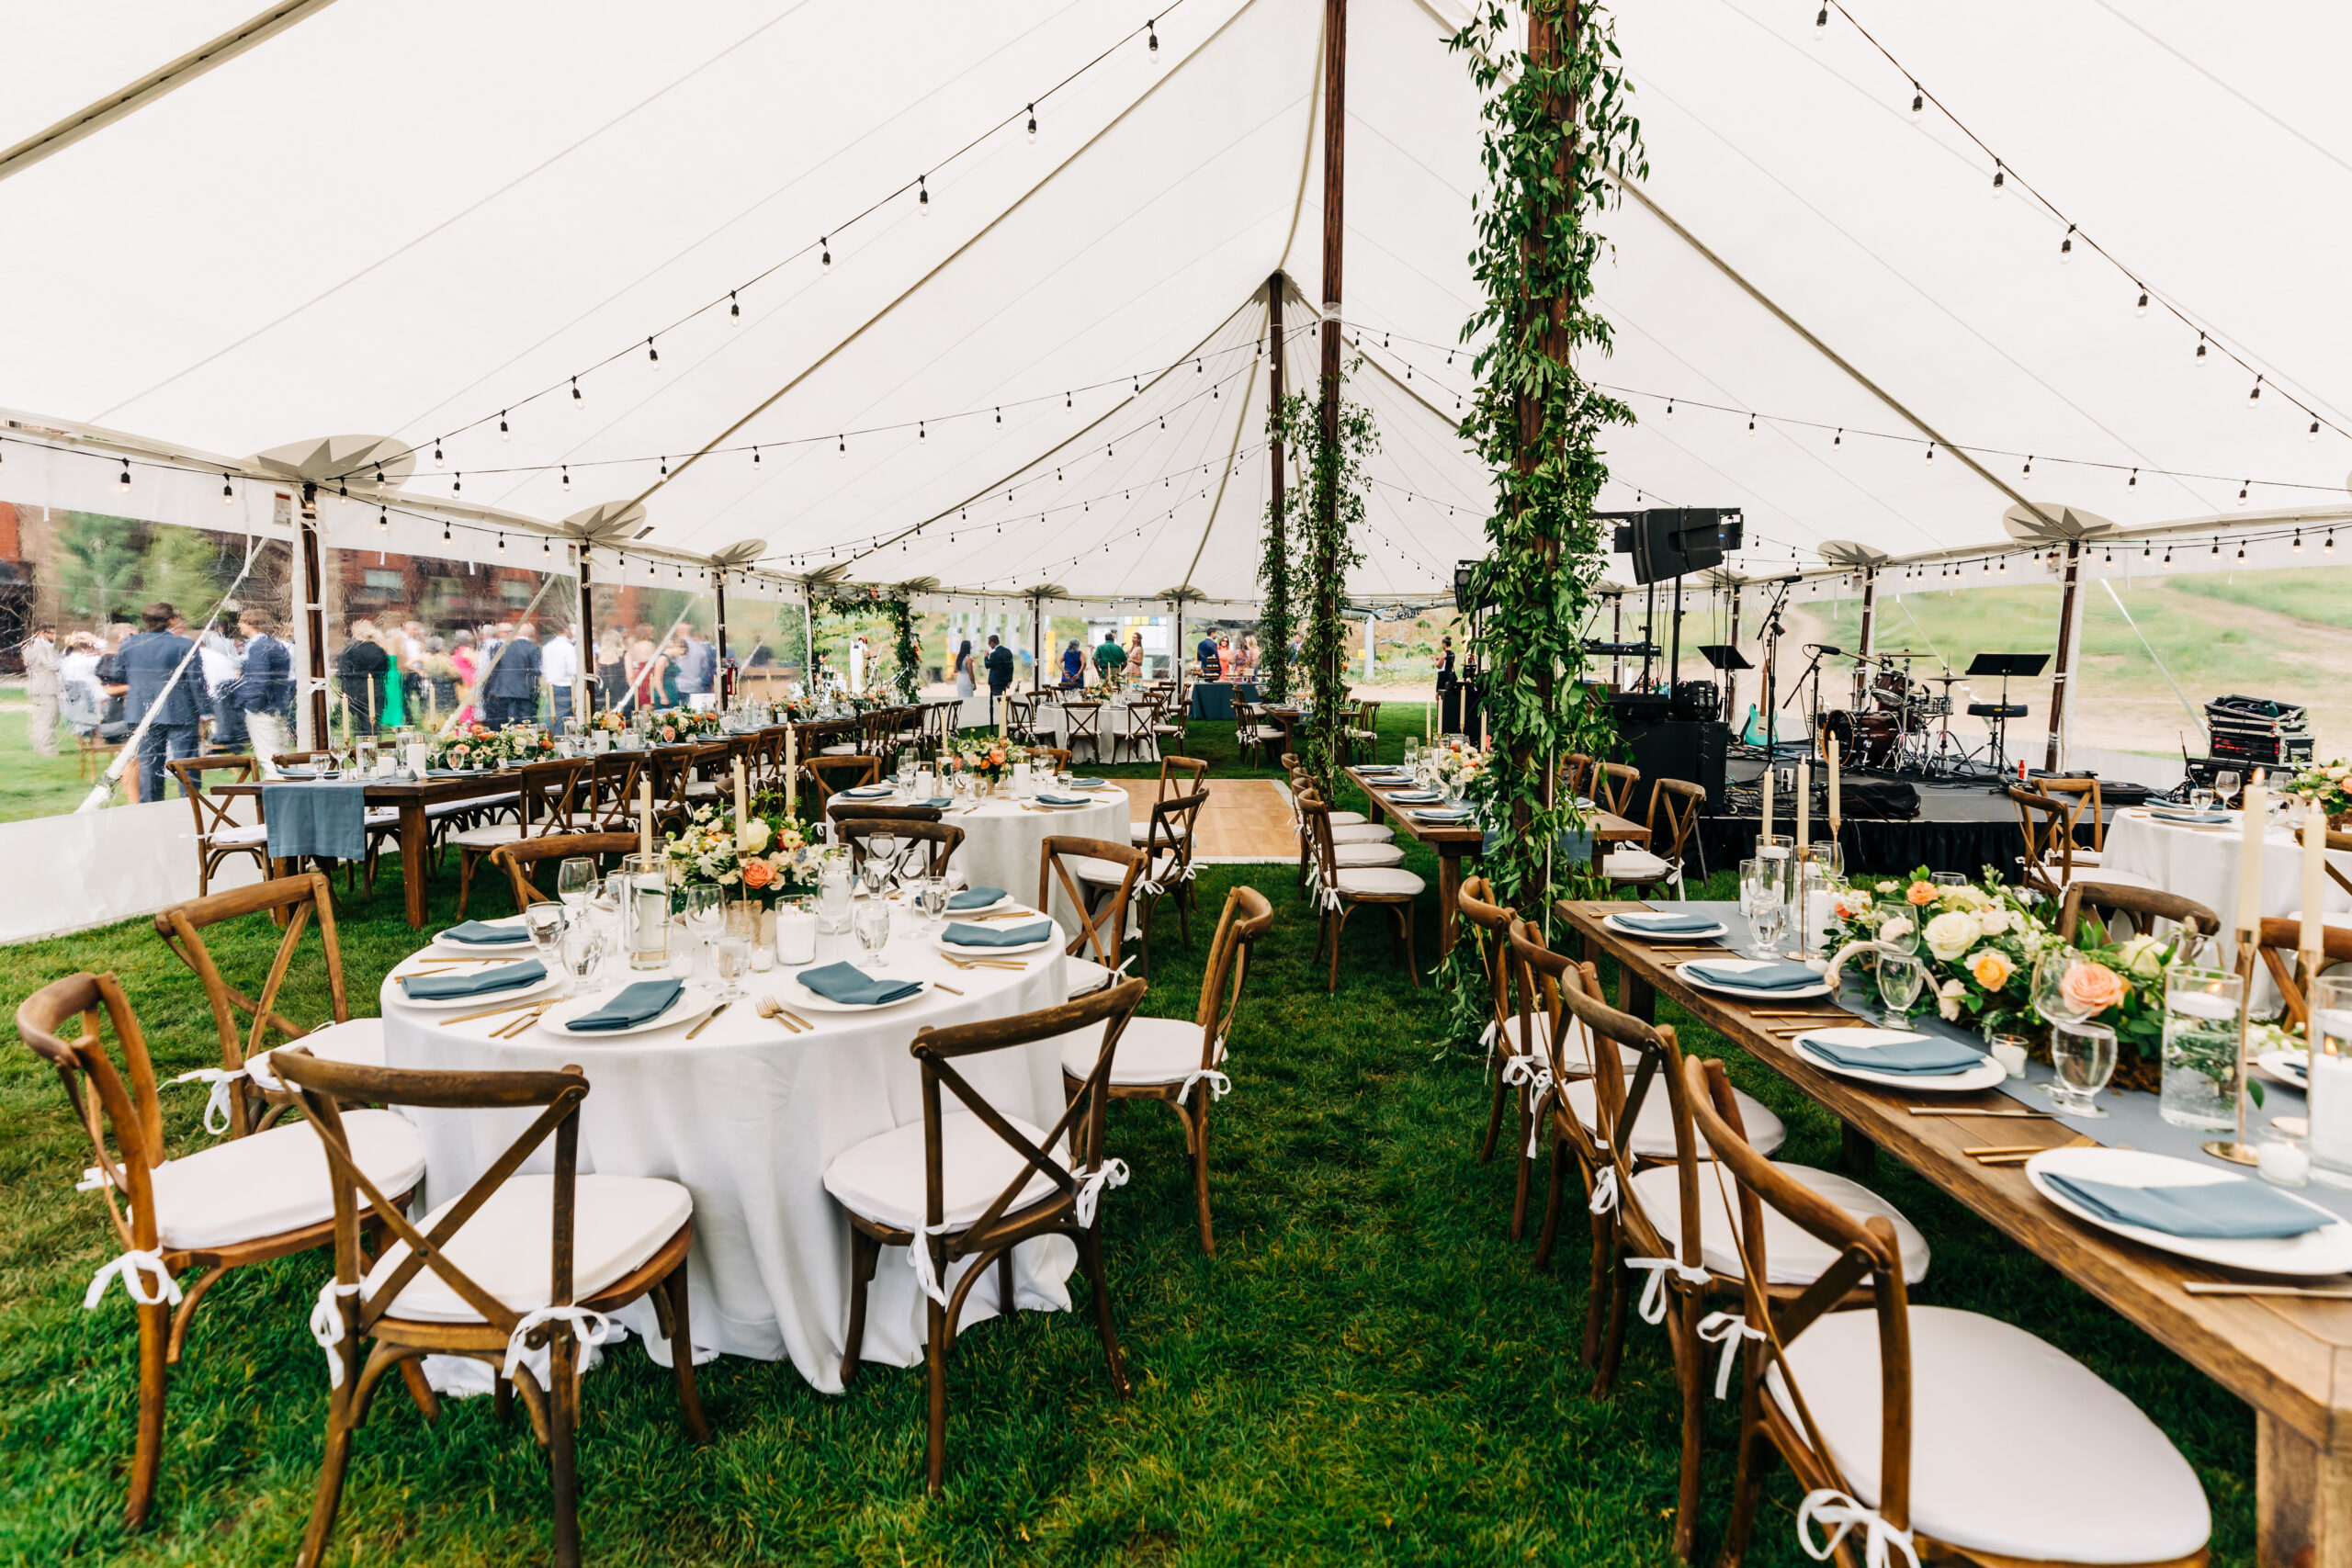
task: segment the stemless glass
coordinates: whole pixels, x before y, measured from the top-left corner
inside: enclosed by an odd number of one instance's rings
[[[714,945],[714,964],[721,1001],[732,1001],[740,998],[743,991],[742,977],[750,969],[752,942],[747,937],[732,934],[720,937]]]
[[[537,903],[526,907],[523,913],[524,924],[543,962],[552,964],[558,958],[560,945],[571,922],[568,909],[561,903]]]
[[[577,908],[583,907],[588,903],[593,884],[596,881],[594,858],[583,857],[567,857],[560,864],[557,875],[557,889],[559,897],[565,905]]]
[[[816,908],[819,931],[827,934],[841,934],[849,931],[854,885],[846,852],[838,849],[827,851],[819,868]]]
[[[2044,1087],[2060,1115],[2086,1119],[2105,1119],[2109,1114],[2093,1104],[2095,1095],[2108,1085],[2117,1061],[2117,1040],[2112,1028],[2075,1019],[2053,1021],[2050,1043],[2055,1079]]]
[[[1768,889],[1749,917],[1749,926],[1756,943],[1747,955],[1755,959],[1768,961],[1780,957],[1777,948],[1785,922],[1787,906],[1779,894],[1776,882],[1768,886]]]
[[[1925,969],[1919,959],[1907,953],[1901,954],[1882,953],[1877,954],[1876,971],[1878,990],[1886,1009],[1881,1021],[1892,1028],[1902,1028],[1907,1025],[1911,1008],[1917,998],[1925,978]]]
[[[590,922],[575,921],[564,931],[561,952],[563,971],[571,983],[569,988],[576,992],[584,982],[592,978],[600,967],[606,945],[604,934]]]
[[[901,750],[898,756],[896,771],[896,781],[899,792],[902,795],[911,793],[914,784],[915,764],[912,750]]]
[[[925,878],[921,886],[919,906],[929,929],[935,931],[944,928],[946,907],[951,894],[947,879],[944,877]]]
[[[1956,872],[1933,872],[1930,879],[1933,885],[1941,887],[1968,886],[1969,878],[1963,874]]]
[[[890,905],[877,898],[859,904],[854,913],[854,933],[871,966],[877,969],[887,967],[888,961],[886,950],[890,937]]]
[[[2323,976],[2310,987],[2309,1061],[2309,1143],[2314,1168],[2313,1179],[2335,1189],[2352,1188],[2352,976]]]
[[[2215,797],[2212,790],[2202,787],[2192,788],[2190,795],[2190,806],[2195,812],[2201,814],[2210,810],[2213,805]]]

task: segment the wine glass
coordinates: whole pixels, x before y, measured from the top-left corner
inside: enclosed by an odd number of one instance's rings
[[[884,887],[891,882],[899,845],[894,834],[885,830],[876,830],[868,836],[863,871],[869,897],[879,898]]]
[[[2233,804],[2241,795],[2242,781],[2240,773],[2233,770],[2221,770],[2214,774],[2213,791],[2216,797],[2224,804]]]
[[[584,908],[589,902],[596,878],[594,857],[567,857],[560,864],[557,875],[557,889],[559,897],[565,905],[576,908]]]
[[[890,905],[876,897],[860,904],[854,911],[853,922],[854,932],[870,965],[876,969],[888,967],[886,950],[890,937]]]
[[[1907,954],[1917,954],[1922,941],[1917,912],[1905,902],[1882,901],[1875,905],[1873,912],[1873,939],[1898,948]]]
[[[2044,1087],[2060,1114],[2083,1119],[2106,1119],[2109,1114],[2094,1104],[2094,1096],[2109,1083],[2117,1061],[2116,1032],[2105,1025],[2070,1019],[2052,1022],[2051,1043],[2054,1079]]]
[[[718,994],[721,1001],[733,1001],[743,993],[742,977],[750,970],[752,944],[749,938],[741,935],[726,935],[719,938],[714,946],[714,966],[719,987]]]
[[[2066,985],[2067,976],[2084,960],[2082,954],[2070,945],[2059,943],[2046,950],[2036,962],[2030,982],[2030,993],[2031,1005],[2041,1016],[2053,1023],[2078,1021],[2087,1016],[2088,1010],[2073,998]]]
[[[1876,954],[1876,971],[1878,990],[1886,1009],[1882,1018],[1883,1022],[1894,1029],[1907,1026],[1910,1009],[1918,997],[1925,978],[1925,969],[1919,959],[1911,953],[1882,953]]]

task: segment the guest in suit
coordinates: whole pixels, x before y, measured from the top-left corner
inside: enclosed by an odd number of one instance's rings
[[[243,670],[235,688],[235,700],[243,714],[250,743],[266,777],[277,777],[276,755],[287,748],[286,716],[294,703],[291,649],[277,637],[277,624],[274,615],[265,608],[248,607],[240,611],[238,629],[245,643]]]
[[[381,645],[379,630],[372,621],[360,620],[349,626],[351,639],[336,659],[336,672],[353,735],[375,734],[388,679],[392,671],[392,661]]]
[[[535,640],[535,627],[526,623],[514,629],[511,640],[503,643],[484,680],[482,694],[487,723],[495,728],[535,720],[542,670],[541,651]]]
[[[1195,649],[1202,680],[1214,682],[1222,678],[1222,667],[1217,646],[1213,637],[1205,633]]]
[[[167,629],[176,615],[170,603],[149,604],[142,613],[144,630],[126,639],[117,652],[117,666],[127,686],[125,716],[133,725],[152,718],[140,749],[140,800],[152,801],[163,798],[166,761],[195,756],[202,711],[200,673],[194,668],[181,670],[197,645]]]
[[[1015,660],[1011,649],[1002,645],[999,636],[992,634],[988,637],[989,652],[986,659],[992,714],[998,702],[1010,689],[1015,673]]]

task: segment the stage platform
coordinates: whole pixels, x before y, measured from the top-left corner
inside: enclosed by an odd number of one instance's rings
[[[1986,865],[1996,867],[2005,881],[2016,882],[2024,843],[2015,805],[1986,784],[1942,784],[1906,779],[1918,795],[1919,816],[1906,820],[1845,818],[1840,836],[1849,872],[1899,874],[1923,865],[1931,871],[1959,872],[1976,878]],[[1760,827],[1758,809],[1749,804],[1745,811],[1701,818],[1698,834],[1706,870],[1724,870],[1752,855]],[[1785,835],[1793,829],[1789,801],[1776,801],[1775,830]],[[1826,837],[1822,793],[1816,788],[1812,824],[1817,837]],[[2087,844],[2089,826],[2086,821],[2079,829]],[[1741,791],[1743,805],[1753,793]],[[1760,767],[1745,770],[1754,776]]]

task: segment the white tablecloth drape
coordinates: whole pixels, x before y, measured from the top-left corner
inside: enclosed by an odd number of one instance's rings
[[[919,1027],[1010,1016],[1061,1002],[1065,989],[1057,947],[1032,956],[1026,972],[952,969],[927,936],[898,935],[885,973],[944,980],[966,994],[938,992],[887,1011],[844,1014],[796,1008],[817,1030],[797,1035],[757,1013],[752,1002],[768,992],[794,1007],[788,970],[749,976],[747,995],[689,1043],[683,1024],[639,1036],[558,1036],[537,1027],[513,1040],[486,1039],[497,1018],[443,1027],[434,1013],[408,1007],[389,982],[381,994],[388,1061],[394,1066],[435,1069],[545,1069],[577,1063],[593,1085],[581,1109],[580,1169],[679,1180],[692,1192],[695,1241],[689,1266],[693,1344],[698,1352],[786,1359],[819,1391],[838,1392],[848,1308],[849,1225],[821,1183],[827,1162],[862,1139],[921,1120],[920,1076],[908,1046]],[[428,1151],[427,1186],[434,1202],[458,1195],[511,1143],[532,1112],[414,1110]],[[1004,1112],[1049,1127],[1063,1110],[1057,1048],[1045,1042],[967,1062],[965,1075]],[[904,1248],[886,1251],[870,1288],[865,1359],[910,1366],[922,1358],[925,1305]],[[1075,1247],[1050,1236],[1018,1248],[1015,1292],[1020,1307],[1067,1310]],[[660,1363],[670,1357],[648,1302],[619,1314]],[[974,1287],[966,1324],[998,1312],[994,1278]],[[859,956],[846,935],[820,937],[818,963]],[[634,978],[623,964],[591,983],[608,987]],[[526,1170],[548,1169],[545,1146]]]
[[[1124,743],[1118,748],[1120,760],[1159,761],[1159,755],[1156,735],[1150,733],[1144,709],[1107,702],[1097,710],[1091,743],[1101,761],[1109,761],[1113,753],[1112,738],[1136,736],[1141,742],[1140,751]],[[1058,705],[1041,705],[1035,710],[1035,725],[1041,735],[1051,733],[1053,745],[1069,750],[1069,716]],[[1074,765],[1088,761],[1087,744],[1077,749]]]
[[[943,819],[964,829],[965,837],[950,866],[967,886],[995,886],[1025,901],[1034,899],[1038,890],[1043,842],[1047,836],[1081,837],[1126,843],[1130,826],[1130,800],[1115,784],[1101,791],[1078,793],[1095,798],[1096,804],[1051,811],[1029,809],[1009,797],[990,796],[972,807],[949,808]],[[1057,883],[1051,892],[1048,910],[1070,931],[1076,931],[1077,914]],[[895,795],[874,802],[887,806],[906,803]]]
[[[2160,888],[2197,900],[2215,911],[2226,929],[2237,908],[2244,847],[2242,823],[2234,819],[2226,829],[2206,829],[2164,822],[2137,808],[2117,812],[2106,832],[2101,865],[2143,875]],[[2301,849],[2290,829],[2274,824],[2265,837],[2262,857],[2261,912],[2267,917],[2285,917],[2301,906]],[[2352,911],[2352,897],[2332,881],[2325,883],[2325,912]],[[2328,859],[2352,874],[2352,855],[2335,852]],[[2095,880],[2096,870],[2083,873]]]

